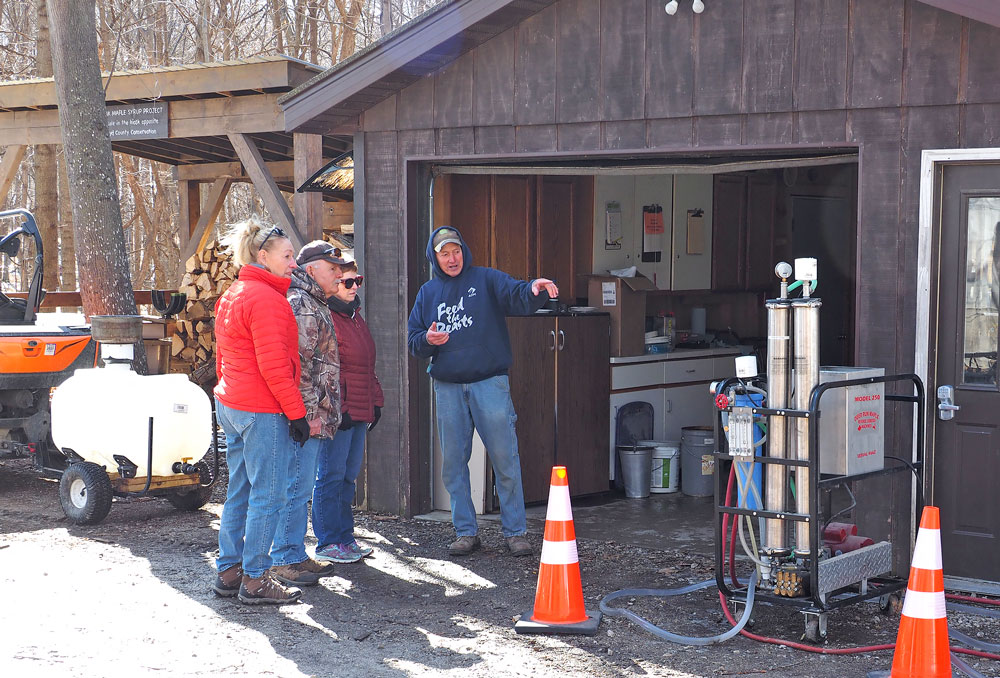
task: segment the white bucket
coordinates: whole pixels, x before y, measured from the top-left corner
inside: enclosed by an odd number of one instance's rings
[[[640,445],[649,445],[653,447],[651,458],[651,478],[650,493],[670,493],[677,492],[679,487],[679,442],[673,441],[662,442],[654,441],[640,441]]]

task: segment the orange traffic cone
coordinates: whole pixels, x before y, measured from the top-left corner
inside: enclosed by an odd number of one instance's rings
[[[603,613],[587,611],[584,605],[578,555],[570,499],[567,469],[561,465],[552,469],[546,517],[546,523],[533,611],[522,615],[515,627],[516,633],[537,633],[595,635]]]
[[[939,678],[952,676],[943,579],[939,508],[927,505],[923,511],[912,560],[909,581],[904,601],[890,678]]]

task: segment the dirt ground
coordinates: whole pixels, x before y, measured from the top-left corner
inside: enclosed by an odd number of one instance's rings
[[[625,619],[605,617],[596,637],[515,635],[513,621],[533,605],[538,558],[514,559],[505,554],[497,526],[483,525],[484,550],[464,560],[450,559],[445,552],[453,532],[448,524],[357,513],[358,534],[376,548],[374,556],[358,564],[344,565],[317,587],[306,588],[302,603],[263,610],[216,597],[210,590],[223,488],[217,485],[213,503],[196,512],[180,512],[160,498],[116,500],[108,518],[96,527],[76,527],[66,521],[59,506],[56,483],[35,473],[27,460],[0,460],[0,589],[3,593],[0,671],[4,676],[277,676],[537,676],[541,675],[606,676],[858,676],[891,666],[891,652],[849,656],[816,655],[738,637],[723,644],[697,648],[662,642]],[[602,595],[627,587],[673,588],[712,577],[710,559],[668,550],[642,549],[609,541],[579,540],[586,604],[595,610]],[[626,604],[656,623],[678,633],[709,636],[728,629],[714,588],[671,600],[637,599]],[[899,617],[880,612],[876,604],[863,604],[830,614],[830,648],[894,641]],[[796,641],[802,636],[802,619],[785,608],[757,607],[754,632]],[[993,643],[1000,639],[1000,622],[966,615],[950,615],[951,626]],[[986,675],[998,675],[1000,663],[984,660],[970,662]],[[541,528],[529,535],[540,549]]]

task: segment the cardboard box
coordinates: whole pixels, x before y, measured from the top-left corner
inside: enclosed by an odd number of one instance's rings
[[[646,290],[657,289],[652,281],[641,274],[631,278],[621,278],[610,276],[588,276],[588,304],[602,311],[610,313],[611,319],[611,355],[619,357],[642,355],[644,351],[644,336],[646,305]]]

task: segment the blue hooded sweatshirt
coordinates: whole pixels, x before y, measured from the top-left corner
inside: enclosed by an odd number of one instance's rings
[[[457,230],[450,226],[443,226],[432,233],[426,245],[426,256],[432,267],[433,275],[419,290],[408,320],[408,346],[411,353],[418,358],[431,358],[430,375],[441,381],[455,383],[471,383],[507,373],[512,359],[506,320],[506,315],[522,315],[534,313],[550,298],[543,289],[537,296],[532,294],[531,283],[517,280],[499,270],[473,265],[470,250],[462,238],[463,268],[457,276],[449,276],[440,268],[432,245],[434,237],[442,227]],[[438,330],[449,332],[449,340],[439,347],[428,344],[426,337],[427,331],[435,321]]]

